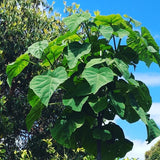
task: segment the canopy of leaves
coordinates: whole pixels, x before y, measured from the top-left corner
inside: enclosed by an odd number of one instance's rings
[[[51,134],[55,141],[67,148],[75,149],[82,147],[90,154],[97,156],[97,160],[112,160],[118,157],[124,157],[126,153],[132,149],[133,143],[126,138],[121,127],[112,122],[108,122],[108,120],[113,120],[116,115],[129,122],[133,123],[141,119],[146,126],[148,136],[147,140],[149,143],[156,137],[160,135],[160,130],[152,119],[150,119],[147,113],[151,107],[152,101],[148,88],[144,83],[135,79],[132,73],[129,72],[129,66],[133,65],[135,68],[140,60],[145,62],[148,67],[153,62],[160,64],[160,56],[158,46],[149,32],[146,28],[141,27],[141,32],[134,31],[132,25],[118,14],[114,14],[106,16],[97,15],[92,18],[88,12],[80,12],[62,19],[69,31],[65,34],[57,38],[48,44],[43,41],[34,43],[28,48],[28,52],[34,57],[39,59],[38,64],[42,69],[34,74],[34,76],[30,82],[29,87],[32,91],[28,92],[29,101],[32,106],[30,113],[28,114],[26,123],[30,131],[32,125],[40,116],[44,105],[48,107],[57,102],[52,98],[56,92],[60,92],[62,96],[58,103],[63,103],[63,110],[61,114],[57,116],[57,120],[54,126],[51,124]],[[127,35],[126,45],[121,45],[121,39]],[[139,25],[137,21],[127,16],[134,25]],[[58,49],[60,46],[60,50],[53,49],[54,47]],[[115,38],[119,39],[117,44]],[[33,94],[33,98],[29,97]]]

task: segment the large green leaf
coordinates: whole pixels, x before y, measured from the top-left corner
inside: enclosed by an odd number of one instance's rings
[[[149,118],[145,111],[140,107],[135,106],[133,107],[134,109],[137,113],[141,119],[145,124],[147,129],[147,136],[148,134],[147,139],[148,143],[149,143],[154,139],[159,136],[160,136],[160,130],[154,121],[155,120],[149,119]]]
[[[71,140],[72,142],[71,137],[72,133],[76,131],[76,129],[81,127],[82,126],[84,122],[84,118],[85,118],[83,114],[79,113],[75,113],[74,111],[74,114],[69,115],[67,118],[63,119],[57,121],[54,127],[54,128],[51,129],[51,133],[53,138],[60,144],[68,148],[71,147]]]
[[[89,95],[91,92],[91,88],[89,84],[86,80],[82,80],[78,82],[75,80],[77,82],[74,82],[74,80],[70,78],[71,79],[69,79],[66,81],[65,82],[63,85],[63,87],[67,94],[71,96],[69,97],[77,97]]]
[[[106,26],[102,25],[102,27],[101,25],[99,30],[104,37],[109,41],[111,37],[113,32],[113,28],[110,26]]]
[[[107,100],[107,98],[105,97],[98,99],[98,101],[94,102],[89,102],[90,107],[91,106],[95,113],[99,113],[100,112],[106,108],[107,108],[107,103],[108,105]]]
[[[42,66],[50,66],[50,62],[51,63],[53,64],[59,57],[61,55],[64,48],[64,46],[52,45],[54,46],[49,47],[48,51],[49,53],[45,56],[42,58],[44,59],[42,63]]]
[[[83,71],[82,76],[82,77],[86,79],[91,86],[92,88],[92,93],[96,93],[101,87],[110,82],[114,80],[113,79],[115,75],[111,69],[107,67],[103,67],[99,69],[98,68],[90,67],[91,68],[87,68]]]
[[[110,94],[110,101],[112,102],[110,102],[113,107],[115,108],[117,115],[118,115],[122,118],[124,118],[125,112],[125,103],[123,102],[123,98],[120,96],[114,95],[116,96],[112,95],[112,97]]]
[[[7,66],[6,72],[8,76],[8,77],[7,81],[10,87],[11,87],[12,81],[13,78],[20,74],[23,70],[29,63],[30,59],[28,54],[27,53],[20,55],[16,60],[16,61],[12,63]]]
[[[149,143],[155,138],[159,136],[160,136],[160,130],[154,121],[155,120],[149,119],[147,123],[147,127],[146,125],[147,129],[148,136],[147,139],[148,143]]]
[[[26,124],[28,131],[30,131],[35,121],[36,121],[40,118],[42,110],[44,106],[41,102],[40,98],[36,95],[35,94],[31,89],[29,89],[28,94],[28,99],[29,103],[32,107],[26,118]]]
[[[65,67],[59,67],[57,68],[53,71],[49,70],[47,74],[45,75],[39,75],[34,77],[31,81],[29,87],[30,85],[30,87],[34,92],[41,100],[42,103],[46,106],[47,106],[50,99],[52,95],[59,85],[63,83],[67,78],[67,74],[64,68]]]
[[[128,122],[132,123],[137,121],[141,118],[142,120],[142,117],[140,117],[140,111],[141,113],[144,109],[145,112],[149,111],[150,107],[151,107],[152,101],[151,96],[150,96],[148,88],[145,85],[145,84],[139,81],[137,81],[139,84],[139,86],[135,87],[131,86],[133,85],[128,85],[128,90],[124,91],[123,87],[122,89],[121,87],[121,93],[125,98],[126,103],[125,112],[125,118]],[[137,109],[137,110],[135,109],[136,107]],[[122,93],[123,91],[123,95]],[[127,89],[127,86],[126,87]]]
[[[140,106],[144,109],[145,112],[148,112],[152,104],[152,99],[148,88],[143,82],[139,81],[136,81],[139,83],[139,87],[136,87],[133,91],[133,93],[137,102],[139,105]]]
[[[151,55],[154,56],[152,57],[153,62],[157,63],[160,67],[160,60],[159,47],[154,39],[150,33],[147,28],[143,27],[141,29],[142,36],[147,40],[148,46],[147,48],[149,53],[148,58],[151,58],[150,54]]]
[[[30,131],[35,121],[36,121],[40,118],[42,111],[42,110],[44,106],[42,105],[40,106],[36,106],[32,108],[31,109],[26,118],[26,122],[27,130]]]
[[[73,111],[81,112],[79,111],[81,111],[83,106],[86,102],[88,98],[88,96],[83,97],[85,96],[77,97],[72,97],[69,95],[67,93],[63,99],[63,105],[71,107]]]
[[[81,44],[77,42],[72,42],[74,43],[69,44],[64,53],[66,58],[67,59],[69,68],[74,68],[76,65],[78,61],[78,59],[79,59],[83,56],[87,54],[91,51],[91,45],[87,43]]]
[[[121,28],[119,29],[115,32],[119,35],[117,36],[122,39],[124,37],[129,35],[131,33],[126,30]]]
[[[121,60],[117,58],[116,57],[113,61],[115,64],[117,68],[121,73],[126,80],[129,79],[130,75],[129,71],[128,70],[129,66],[128,68],[128,65]]]
[[[120,45],[122,46],[119,46],[117,51],[118,51],[116,54],[116,58],[123,60],[123,62],[127,64],[134,65],[134,67],[136,63],[137,64],[139,60],[137,52],[136,52],[131,48],[125,45]]]
[[[70,16],[63,19],[64,22],[70,30],[71,32],[75,31],[75,28],[76,30],[78,26],[83,22],[89,20],[91,16],[90,13],[84,12],[81,14],[73,14]]]
[[[68,42],[79,41],[81,40],[80,35],[79,37],[76,33],[68,31],[68,32],[63,35],[62,35],[54,40],[56,44],[61,45],[61,44],[65,44],[65,42],[70,41]]]
[[[94,21],[98,26],[101,25],[118,25],[122,23],[124,23],[124,21],[120,14],[111,14],[113,15],[104,16],[100,15],[96,16],[96,19],[95,17]]]
[[[154,39],[147,28],[145,27],[141,27],[141,31],[142,37],[143,37],[147,40],[148,46],[152,46],[158,53],[159,51],[159,47]]]
[[[28,92],[27,98],[30,105],[34,108],[36,106],[41,106],[42,104],[40,98],[32,91],[34,90],[29,89]]]
[[[72,110],[79,112],[80,112],[83,106],[86,102],[88,98],[88,96],[91,92],[91,90],[90,86],[87,81],[80,81],[79,83],[75,84],[74,83],[72,79],[68,79],[63,85],[64,90],[65,88],[65,93],[63,99],[63,104],[66,106],[68,106],[72,108]]]
[[[48,47],[48,41],[46,40],[42,40],[44,41],[40,41],[33,44],[29,47],[28,48],[27,53],[29,53],[33,56],[39,59],[41,58],[44,51],[44,49]]]
[[[131,33],[128,38],[127,41],[128,46],[132,48],[134,51],[138,53],[139,57],[139,59],[145,62],[148,67],[149,67],[152,62],[154,62],[160,65],[160,59],[159,48],[157,44],[156,43],[148,30],[144,27],[142,27],[141,30],[141,35],[140,33],[136,31]]]

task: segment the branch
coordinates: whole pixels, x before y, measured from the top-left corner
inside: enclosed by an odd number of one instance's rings
[[[115,51],[117,50],[116,45],[115,36],[113,34],[113,40]]]
[[[90,41],[90,37],[87,24],[86,23],[86,22],[83,24],[82,25],[84,28],[88,38],[89,38],[89,43]]]
[[[46,59],[47,59],[50,64],[52,69],[54,69],[54,66],[50,61],[46,55],[44,55]]]
[[[118,44],[118,49],[120,45],[122,39],[120,37]]]
[[[101,140],[97,140],[97,160],[101,160]],[[98,128],[101,128],[103,120],[102,119],[101,113],[98,113],[98,118],[97,116],[98,124]]]

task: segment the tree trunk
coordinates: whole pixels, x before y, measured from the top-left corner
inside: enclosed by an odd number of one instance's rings
[[[97,140],[97,160],[101,160],[101,140]],[[101,128],[102,124],[102,117],[100,112],[98,115],[97,121],[98,119],[98,128]]]

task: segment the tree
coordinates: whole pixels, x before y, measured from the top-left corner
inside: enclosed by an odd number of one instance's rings
[[[53,122],[55,117],[47,117],[51,109],[49,108],[43,113],[36,127],[33,127],[32,131],[29,133],[26,128],[25,119],[30,109],[30,105],[28,104],[26,95],[28,91],[28,85],[33,76],[37,74],[42,69],[40,65],[32,66],[34,65],[29,65],[18,78],[14,78],[12,85],[12,88],[9,89],[7,82],[6,68],[7,64],[14,61],[18,57],[26,51],[31,44],[44,39],[50,41],[57,37],[61,33],[65,32],[64,24],[60,20],[60,13],[51,16],[48,12],[52,10],[52,7],[46,4],[42,4],[42,8],[41,10],[37,4],[37,8],[34,7],[35,4],[34,1],[28,0],[24,1],[10,0],[9,1],[3,0],[0,4],[0,66],[1,70],[0,71],[0,141],[4,143],[4,149],[6,150],[4,158],[9,159],[15,159],[14,150],[16,149],[18,150],[23,148],[31,150],[34,157],[38,156],[39,154],[35,156],[36,150],[43,146],[41,138],[49,138],[47,130],[48,125],[46,125],[49,121]],[[34,59],[34,64],[38,63],[38,59]],[[38,147],[33,149],[33,143]],[[60,112],[60,109],[55,110],[55,112]],[[32,136],[32,139],[28,139]],[[16,143],[21,142],[22,144]],[[42,119],[44,120],[42,124]],[[48,120],[45,122],[46,118]]]
[[[145,160],[159,160],[160,158],[160,141],[159,141],[152,147],[151,148],[151,149],[145,153]]]
[[[133,31],[133,25],[140,26],[139,22],[126,15],[124,16],[130,20],[123,19],[120,14],[116,14],[105,16],[99,15],[99,12],[95,12],[95,17],[91,17],[90,13],[83,11],[72,15],[63,19],[63,21],[68,28],[68,32],[58,37],[49,43],[45,40],[32,44],[24,54],[17,58],[15,62],[7,66],[8,83],[11,86],[13,78],[20,74],[30,63],[28,61],[33,57],[40,59],[39,65],[43,67],[40,73],[33,77],[29,84],[28,97],[28,101],[32,107],[26,119],[27,129],[31,130],[33,124],[40,116],[43,109],[47,107],[54,107],[55,104],[62,104],[62,114],[58,116],[55,124],[50,124],[51,135],[58,143],[67,148],[71,148],[75,149],[81,147],[85,149],[87,153],[94,155],[99,160],[112,160],[118,157],[123,157],[126,153],[132,149],[133,144],[130,140],[126,139],[122,129],[112,121],[117,114],[122,119],[127,121],[133,123],[141,119],[146,126],[148,135],[147,141],[150,142],[156,137],[160,135],[160,131],[154,121],[150,119],[147,113],[151,106],[152,102],[147,86],[142,82],[135,79],[133,74],[128,71],[129,66],[136,68],[139,61],[144,61],[148,67],[154,62],[160,65],[160,59],[159,48],[150,33],[145,27],[141,27],[141,32]],[[53,101],[52,97],[56,97],[57,93],[62,95],[60,101]],[[125,45],[121,44],[122,39],[127,36],[127,40]]]

